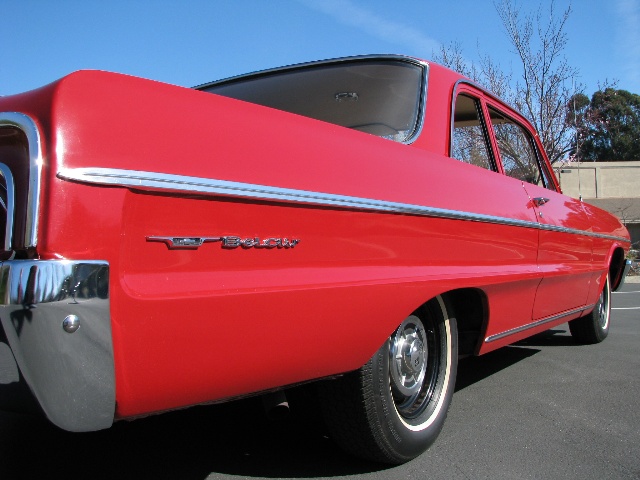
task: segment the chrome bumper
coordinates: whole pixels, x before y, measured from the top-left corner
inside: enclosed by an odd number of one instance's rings
[[[59,427],[71,431],[89,431],[107,428],[113,423],[115,408],[115,379],[109,305],[109,264],[103,261],[62,261],[13,260],[0,263],[0,321],[19,370],[40,406],[50,421]],[[17,372],[0,377],[0,384],[18,380]],[[4,355],[0,359],[5,362],[12,356]],[[0,370],[7,372],[13,371],[5,366]]]
[[[632,264],[631,260],[626,259],[628,260],[625,260],[625,265],[623,270],[621,276],[620,280],[618,284],[612,291],[616,291],[620,290],[625,283],[625,281]]]

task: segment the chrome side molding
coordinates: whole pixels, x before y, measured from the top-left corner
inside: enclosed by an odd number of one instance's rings
[[[594,308],[595,304],[591,304],[576,308],[569,311],[538,320],[497,334],[495,334],[485,338],[485,342],[489,343],[514,334],[558,320],[565,317],[590,311]]]
[[[90,184],[117,186],[144,191],[156,191],[189,195],[218,196],[245,198],[260,201],[274,201],[387,213],[397,213],[416,216],[423,216],[512,226],[567,233],[614,240],[630,244],[629,239],[622,237],[569,228],[532,221],[435,207],[344,195],[262,185],[216,179],[143,171],[93,167],[63,168],[57,172],[58,178]]]

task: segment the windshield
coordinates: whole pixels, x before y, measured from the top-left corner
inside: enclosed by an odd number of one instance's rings
[[[423,66],[419,63],[401,60],[359,59],[358,60],[313,64],[254,74],[197,87],[201,90],[258,104],[313,118],[401,142],[407,142],[417,133],[423,92]]]

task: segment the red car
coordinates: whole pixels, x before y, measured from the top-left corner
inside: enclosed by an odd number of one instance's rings
[[[611,292],[623,282],[630,236],[617,217],[562,194],[536,132],[522,115],[464,77],[435,64],[401,56],[366,56],[305,64],[246,75],[189,89],[113,73],[81,70],[37,90],[0,99],[0,168],[3,256],[1,266],[0,403],[11,404],[7,387],[25,383],[48,418],[64,430],[83,431],[107,428],[116,420],[252,395],[280,396],[290,387],[313,381],[334,441],[357,455],[396,464],[417,456],[431,444],[442,427],[452,395],[459,355],[480,355],[568,321],[572,335],[584,344],[603,341],[609,330]]]

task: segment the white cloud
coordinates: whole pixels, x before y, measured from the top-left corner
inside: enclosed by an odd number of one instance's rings
[[[431,57],[432,53],[440,50],[441,43],[424,34],[420,30],[398,22],[391,21],[367,9],[357,5],[350,0],[325,0],[321,1],[307,0],[297,0],[302,4],[331,16],[342,23],[355,27],[378,39],[401,45],[405,45],[413,51],[417,51],[424,57]]]
[[[631,82],[634,86],[631,89],[636,89],[640,88],[640,0],[617,0],[616,4],[616,8],[619,18],[619,27],[616,32],[617,47],[619,56],[624,63],[622,69],[626,76],[621,83],[620,88],[625,89],[630,89],[624,85]],[[632,93],[639,93],[636,90]]]

